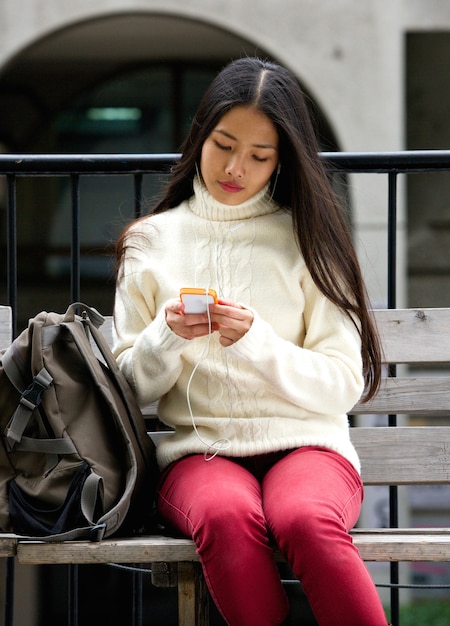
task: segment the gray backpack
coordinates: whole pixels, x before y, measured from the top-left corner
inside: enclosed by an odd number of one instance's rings
[[[134,396],[98,327],[103,323],[103,317],[94,309],[76,302],[63,314],[41,312],[0,356],[0,531],[46,540],[86,538],[96,540],[115,534],[134,534],[149,530],[153,522],[157,471],[154,446],[146,432],[145,423]]]

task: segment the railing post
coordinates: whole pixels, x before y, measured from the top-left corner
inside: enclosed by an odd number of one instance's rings
[[[14,618],[14,593],[15,571],[15,564],[14,557],[8,557],[6,563],[6,576],[5,599],[5,626],[13,626]]]
[[[80,301],[80,176],[74,173],[71,177],[71,196],[72,220],[71,243],[71,278],[70,295],[72,303]]]
[[[397,171],[393,171],[388,173],[388,270],[387,299],[388,309],[396,308],[397,300],[396,294],[397,288],[397,199]]]
[[[140,173],[134,175],[135,202],[134,211],[135,218],[140,217],[142,213],[143,191],[143,175]]]
[[[16,194],[16,176],[10,173],[7,177],[7,281],[8,303],[12,310],[12,329],[13,337],[17,336],[17,241],[17,217]]]
[[[396,308],[397,298],[397,195],[397,172],[393,171],[388,173],[388,292],[387,297],[389,309]],[[390,565],[390,575],[391,589],[390,593],[391,603],[391,619],[393,626],[399,626],[399,609],[400,605],[399,598],[399,562],[392,562]],[[389,515],[390,527],[394,528],[398,528],[399,522],[399,517],[398,510],[399,506],[398,497],[398,487],[392,485],[389,489]],[[388,423],[390,427],[397,427],[397,415],[388,415]],[[397,373],[395,365],[390,365],[389,370],[389,376],[395,377]]]
[[[132,573],[132,619],[131,626],[142,626],[143,622],[143,573],[136,570],[135,568]],[[134,566],[138,569],[138,563]]]
[[[70,564],[67,566],[68,584],[68,618],[67,622],[68,626],[78,626],[78,602],[79,580],[79,566],[76,564]]]

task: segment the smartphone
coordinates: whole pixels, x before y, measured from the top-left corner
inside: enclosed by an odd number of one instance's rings
[[[205,313],[209,304],[217,303],[217,295],[214,289],[209,289],[207,290],[203,288],[182,288],[180,291],[180,298],[185,306],[185,314],[198,314]]]

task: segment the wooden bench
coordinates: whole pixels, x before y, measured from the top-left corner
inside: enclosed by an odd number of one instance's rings
[[[357,404],[352,412],[357,418],[359,424],[364,423],[364,415],[379,414],[403,414],[418,418],[425,424],[427,416],[450,416],[450,375],[448,369],[450,358],[450,309],[411,309],[407,310],[378,310],[374,312],[382,339],[386,363],[405,365],[406,374],[385,378],[378,394],[369,404]],[[208,598],[194,545],[191,540],[158,535],[124,539],[107,539],[95,544],[82,541],[51,544],[19,541],[15,547],[16,557],[20,563],[39,564],[72,563],[76,564],[123,563],[143,563],[152,569],[153,583],[158,585],[178,586],[178,604],[179,624],[183,626],[206,626],[208,622]],[[380,427],[358,426],[351,429],[351,436],[361,458],[364,485],[441,485],[450,483],[450,427],[442,421],[442,425]],[[450,561],[450,528],[358,528],[351,532],[364,561],[384,562],[429,561],[441,562]],[[0,541],[8,554],[15,550],[10,538],[6,537]],[[110,335],[111,319],[104,325],[106,337]]]

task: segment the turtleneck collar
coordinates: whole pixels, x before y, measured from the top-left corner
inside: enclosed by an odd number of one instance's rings
[[[220,203],[214,199],[200,179],[196,176],[193,182],[194,194],[189,201],[189,207],[192,212],[202,218],[214,221],[235,221],[265,215],[276,212],[279,208],[278,204],[274,201],[270,199],[268,183],[262,190],[246,201],[238,205],[228,205]]]

